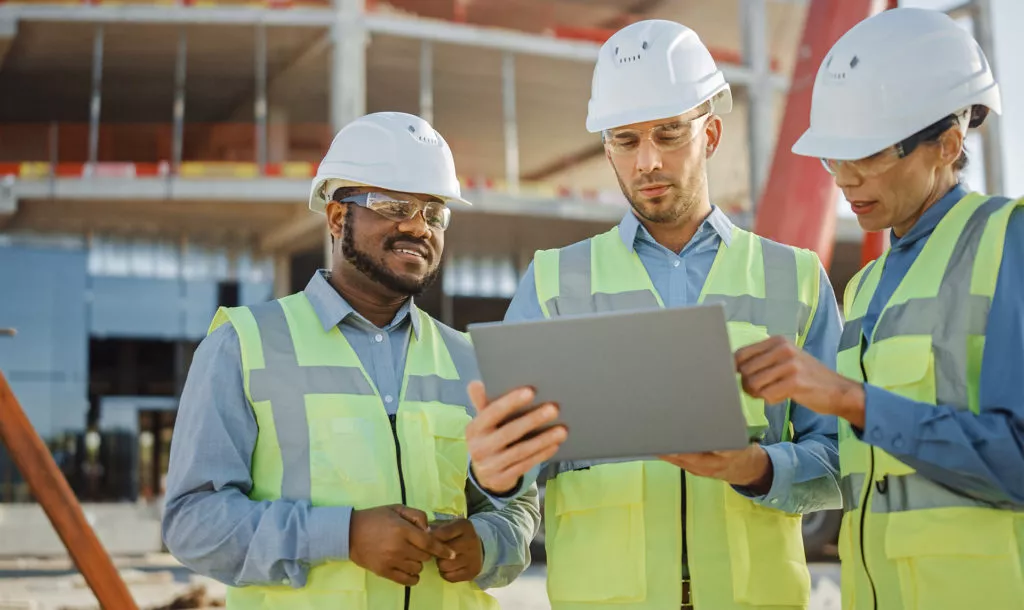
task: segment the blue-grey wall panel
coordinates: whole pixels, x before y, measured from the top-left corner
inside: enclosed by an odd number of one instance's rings
[[[3,246],[0,252],[0,327],[14,327],[18,331],[16,337],[0,337],[0,365],[30,420],[44,438],[61,431],[74,420],[82,420],[75,427],[83,427],[86,400],[88,343],[85,312],[86,256],[83,250],[51,247]]]
[[[125,277],[93,277],[90,327],[92,334],[101,337],[121,337],[171,339],[180,336],[182,332],[182,287],[178,280]]]
[[[186,298],[185,302],[183,338],[198,340],[205,336],[217,308],[217,283],[210,281],[190,281],[185,283]]]
[[[273,299],[273,282],[251,283],[242,283],[240,287],[240,305],[249,306],[268,301]]]

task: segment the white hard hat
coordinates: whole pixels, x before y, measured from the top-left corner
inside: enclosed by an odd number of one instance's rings
[[[728,113],[732,106],[731,90],[707,49],[693,30],[676,22],[664,20],[646,20],[631,24],[612,35],[601,47],[593,75],[586,127],[592,133],[630,124],[674,117],[714,99],[716,113]]]
[[[309,208],[317,212],[323,212],[335,190],[340,187],[369,186],[392,191],[433,195],[448,203],[454,201],[472,205],[462,197],[451,151],[446,141],[430,124],[420,117],[400,112],[380,112],[363,116],[350,123],[339,131],[319,166],[311,188]]]
[[[899,8],[884,11],[859,23],[837,41],[820,66],[814,85],[809,128],[793,146],[792,151],[799,155],[840,160],[856,160],[876,154],[950,115],[981,106],[997,113],[1001,112],[1000,92],[990,65],[976,40],[943,12],[914,8]],[[985,115],[985,111],[973,113],[970,126],[979,126]]]

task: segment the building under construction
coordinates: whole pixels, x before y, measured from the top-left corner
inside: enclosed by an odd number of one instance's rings
[[[628,208],[597,136],[584,130],[593,64],[600,45],[613,31],[637,19],[667,18],[693,27],[711,48],[733,89],[735,107],[725,120],[724,142],[709,166],[712,200],[740,225],[819,251],[839,291],[860,265],[864,237],[854,220],[837,213],[836,191],[819,164],[788,154],[788,147],[806,125],[810,84],[821,56],[841,33],[887,3],[865,0],[191,0],[51,2],[0,2],[0,326],[17,329],[15,337],[0,337],[0,367],[82,503],[97,503],[94,525],[112,553],[160,550],[159,511],[177,400],[193,353],[218,306],[248,305],[299,290],[325,259],[325,221],[305,207],[310,181],[336,130],[362,113],[390,110],[419,114],[434,124],[450,143],[471,209],[457,209],[447,235],[443,279],[417,302],[429,313],[460,330],[469,322],[500,319],[535,250],[573,243],[616,224]],[[61,551],[41,512],[26,504],[27,528],[0,519],[1,554],[35,554]],[[1000,181],[998,132],[990,126],[983,141],[968,142],[987,162],[974,164],[976,189]],[[29,502],[27,487],[0,446],[0,503]],[[972,2],[953,10],[972,21],[980,41],[986,45],[989,2]]]

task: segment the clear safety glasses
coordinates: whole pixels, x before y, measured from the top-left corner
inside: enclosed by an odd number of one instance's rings
[[[647,130],[622,129],[606,130],[603,135],[605,144],[613,154],[628,154],[636,152],[644,139],[649,139],[656,148],[663,152],[669,152],[677,150],[693,141],[704,126],[704,119],[711,113],[705,113],[692,119],[683,121],[676,121],[655,126]]]
[[[369,192],[333,200],[343,203],[353,203],[369,209],[386,218],[395,222],[402,222],[412,219],[418,213],[422,213],[425,222],[431,229],[443,231],[450,225],[451,211],[444,203],[433,201],[422,201],[411,195],[403,194],[393,194],[378,192]],[[341,195],[342,191],[336,194]]]
[[[894,166],[904,155],[900,146],[896,145],[863,159],[849,160],[821,159],[822,164],[829,173],[834,176],[844,167],[848,167],[858,175],[865,178],[875,177],[884,173]]]
[[[970,107],[947,116],[906,138],[898,143],[868,157],[854,160],[821,159],[823,166],[834,177],[842,167],[848,167],[863,178],[869,178],[877,176],[886,172],[894,166],[899,160],[908,156],[922,143],[937,141],[942,134],[954,126],[959,127],[965,135],[973,111]]]

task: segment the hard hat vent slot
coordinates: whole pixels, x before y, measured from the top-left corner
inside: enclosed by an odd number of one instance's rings
[[[618,64],[632,63],[640,60],[643,56],[648,47],[647,41],[643,41],[638,50],[634,45],[628,45],[632,47],[628,53],[623,54],[621,47],[616,46],[614,51]]]
[[[418,135],[415,125],[408,125],[408,131],[415,136],[417,140],[423,143],[431,145],[438,145],[438,139],[433,135]]]

